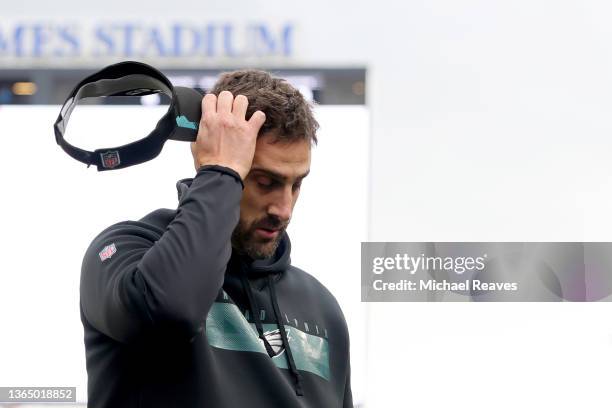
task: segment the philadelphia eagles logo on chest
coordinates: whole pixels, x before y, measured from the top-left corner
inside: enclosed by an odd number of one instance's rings
[[[270,331],[264,332],[264,336],[272,348],[276,357],[285,351],[284,345],[282,341],[282,337],[279,329]],[[287,329],[287,335],[288,341],[291,341],[291,333],[290,329]],[[259,339],[263,347],[265,347],[263,340]]]
[[[205,335],[210,346],[224,350],[245,351],[260,353],[268,355],[263,341],[259,338],[256,328],[249,311],[241,311],[224,292],[223,298],[216,301],[207,315]],[[328,331],[319,324],[297,319],[284,314],[283,321],[278,322],[284,326],[291,352],[298,370],[307,371],[330,380]],[[288,363],[279,327],[271,316],[266,316],[266,311],[262,308],[259,315],[263,328],[264,336],[272,348],[274,354],[270,359],[279,368],[288,370]]]

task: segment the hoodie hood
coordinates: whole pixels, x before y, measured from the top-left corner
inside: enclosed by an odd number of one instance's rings
[[[178,197],[179,203],[183,197],[192,183],[193,179],[194,178],[186,178],[180,180],[176,182],[176,185]]]
[[[278,353],[274,349],[266,336],[260,316],[260,310],[257,299],[253,291],[252,285],[257,281],[263,281],[263,286],[259,287],[260,292],[267,284],[269,291],[270,299],[276,323],[286,357],[289,369],[294,379],[294,389],[297,396],[303,396],[303,391],[301,375],[298,371],[292,354],[286,330],[281,318],[282,314],[277,298],[275,286],[275,276],[281,277],[284,272],[290,267],[290,257],[291,245],[287,233],[283,230],[280,242],[273,256],[266,259],[253,260],[233,250],[229,263],[224,286],[233,281],[240,284],[248,301],[247,306],[254,321],[256,330],[259,338],[270,357],[275,357]],[[179,202],[191,185],[193,178],[180,179],[176,184]]]

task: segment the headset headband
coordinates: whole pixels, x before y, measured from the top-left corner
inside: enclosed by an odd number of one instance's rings
[[[119,169],[145,162],[159,155],[166,140],[196,141],[198,125],[201,115],[201,106],[202,94],[193,89],[184,87],[174,87],[167,77],[151,66],[140,62],[124,61],[107,67],[81,81],[72,91],[64,103],[54,126],[56,142],[71,157],[88,165],[96,165],[99,171]],[[142,96],[161,92],[172,99],[168,110],[158,122],[154,130],[144,138],[122,146],[96,149],[92,152],[73,146],[63,138],[71,113],[81,99],[92,97],[121,96]]]

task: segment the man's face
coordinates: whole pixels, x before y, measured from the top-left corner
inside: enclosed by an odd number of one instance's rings
[[[311,151],[309,140],[301,140],[293,142],[281,142],[271,143],[274,139],[272,132],[262,135],[258,139],[251,169],[244,182],[245,186],[240,206],[240,220],[232,235],[232,245],[241,252],[245,253],[254,259],[260,259],[267,258],[273,255],[280,242],[282,233],[288,225],[299,194],[302,180],[310,171]]]

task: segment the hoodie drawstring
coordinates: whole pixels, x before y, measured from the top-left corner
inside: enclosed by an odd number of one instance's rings
[[[281,313],[278,304],[274,284],[273,276],[270,274],[268,277],[268,281],[271,294],[272,303],[276,319],[277,320],[283,343],[288,360],[289,366],[295,380],[295,387],[296,395],[303,396],[303,391],[301,383],[301,376],[299,372],[296,367],[288,341],[287,335],[285,329],[284,324],[282,324],[280,319]]]
[[[267,352],[270,357],[274,356],[274,352],[271,346],[265,337],[260,317],[258,312],[259,308],[255,299],[252,293],[250,284],[246,275],[246,272],[243,267],[243,273],[241,274],[241,278],[243,286],[247,294],[249,305],[255,324],[259,337],[263,342]]]
[[[303,390],[301,382],[301,376],[296,367],[289,344],[287,334],[284,326],[280,317],[282,315],[279,308],[274,285],[274,280],[272,274],[268,274],[268,285],[270,289],[271,299],[276,320],[281,336],[282,341],[288,361],[289,368],[295,380],[295,391],[297,396],[303,396]],[[242,271],[241,280],[249,302],[249,306],[252,314],[259,337],[263,342],[267,352],[270,357],[275,356],[275,353],[265,337],[261,320],[258,311],[259,309],[247,276],[247,271],[243,264]]]

